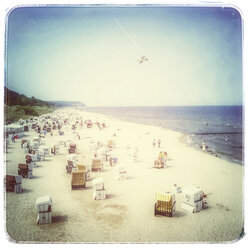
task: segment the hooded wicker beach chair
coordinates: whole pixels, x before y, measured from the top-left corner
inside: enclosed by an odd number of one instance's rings
[[[156,196],[157,202],[155,203],[154,210],[154,214],[155,216],[160,215],[171,217],[174,215],[176,207],[175,195],[174,193],[166,192],[167,193],[156,192]]]

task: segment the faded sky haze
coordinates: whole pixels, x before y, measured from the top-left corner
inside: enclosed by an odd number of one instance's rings
[[[83,7],[21,7],[12,10],[8,17],[7,24],[6,86],[10,89],[26,95],[31,96],[44,100],[79,100],[90,106],[135,106],[198,105],[242,105],[242,28],[240,14],[234,8],[199,7]],[[150,60],[140,64],[137,60],[144,55]]]

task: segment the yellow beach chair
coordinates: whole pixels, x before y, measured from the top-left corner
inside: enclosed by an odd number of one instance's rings
[[[72,189],[79,188],[86,188],[85,172],[86,171],[73,171],[71,172],[72,174],[71,187]]]
[[[94,171],[103,171],[103,167],[102,160],[100,159],[92,159],[91,170]]]
[[[77,170],[80,171],[86,171],[86,166],[84,165],[77,165]]]
[[[156,197],[157,201],[155,204],[154,210],[154,214],[155,216],[160,215],[172,217],[174,215],[176,207],[175,195],[174,193],[166,192],[167,193],[156,192]]]
[[[90,172],[91,172],[89,168],[86,167],[88,166],[82,165],[77,165],[77,171],[84,171],[85,173],[85,180],[88,181],[90,180]]]

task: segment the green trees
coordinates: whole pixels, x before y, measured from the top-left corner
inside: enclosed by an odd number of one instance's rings
[[[35,109],[31,106],[25,106],[23,107],[25,114],[26,115],[39,116],[39,115]]]
[[[5,121],[17,121],[20,119],[26,119],[32,116],[38,116],[47,113],[51,112],[56,109],[54,108],[55,104],[51,104],[48,102],[37,99],[36,98],[32,96],[31,98],[28,97],[23,94],[19,94],[16,92],[10,90],[5,87],[5,104],[4,109],[5,117]]]
[[[47,106],[54,105],[56,104],[49,103],[45,101],[43,101],[32,96],[31,98],[28,97],[23,94],[19,94],[16,92],[10,90],[5,87],[5,104],[7,104],[9,106],[19,105],[22,106]]]

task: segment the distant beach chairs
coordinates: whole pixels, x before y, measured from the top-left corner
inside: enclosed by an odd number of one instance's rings
[[[23,164],[19,163],[18,166],[18,175],[20,175],[25,178],[29,178],[29,179],[33,177],[32,170],[32,166],[31,162],[30,164]]]
[[[167,153],[168,152],[163,152],[161,151],[158,156],[158,157],[154,162],[154,168],[156,168],[160,169],[165,167],[166,165],[166,161],[169,160]]]
[[[117,181],[123,180],[127,179],[127,172],[125,166],[121,165],[117,165],[116,168],[116,177]]]
[[[5,176],[6,190],[8,192],[13,192],[17,194],[17,193],[21,193],[23,191],[22,186],[22,176],[18,175],[7,175]]]
[[[101,159],[92,159],[91,170],[94,171],[103,171],[103,164]]]
[[[106,197],[106,192],[104,186],[104,180],[101,176],[100,178],[95,179],[92,181],[93,189],[94,189],[93,194],[93,199],[98,200],[104,200]]]

